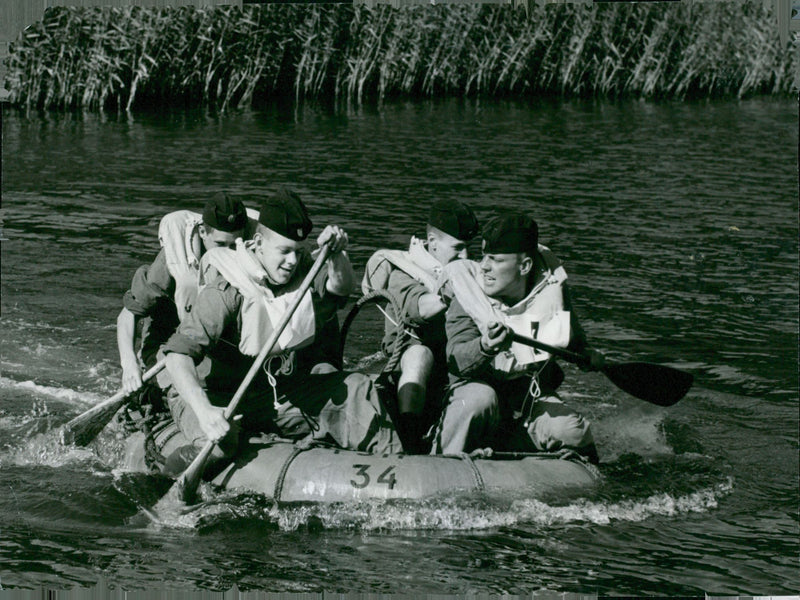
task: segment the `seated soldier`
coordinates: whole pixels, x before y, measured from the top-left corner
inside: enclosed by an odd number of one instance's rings
[[[185,210],[169,213],[160,221],[159,240],[162,248],[151,264],[142,266],[135,272],[130,288],[124,295],[122,309],[117,319],[117,341],[122,371],[122,390],[130,394],[142,386],[142,369],[152,367],[156,361],[156,354],[161,344],[165,342],[190,310],[197,293],[200,260],[208,249],[216,247],[233,247],[236,239],[245,236],[249,230],[247,213],[242,201],[232,199],[224,193],[217,193],[205,203],[202,215]],[[135,350],[136,333],[139,323],[143,324],[139,354]],[[150,390],[146,390],[150,400],[154,398]]]
[[[165,387],[172,417],[189,443],[166,458],[165,473],[178,475],[209,440],[217,443],[212,457],[218,468],[237,451],[240,441],[255,433],[274,433],[290,439],[325,440],[344,448],[377,453],[399,452],[401,447],[389,415],[384,411],[372,379],[364,374],[338,371],[322,373],[315,369],[318,338],[350,296],[355,278],[345,251],[349,237],[339,226],[328,225],[317,238],[318,247],[328,244],[332,250],[326,265],[301,300],[264,364],[247,389],[238,408],[242,421],[227,421],[223,412],[277,324],[298,296],[300,284],[313,263],[303,243],[313,227],[305,206],[295,193],[283,189],[263,202],[252,243],[239,242],[236,249],[219,248],[208,251],[201,264],[202,285],[191,312],[162,348],[168,366],[158,381]]]
[[[557,347],[564,347],[590,356],[593,364],[601,360],[601,354],[587,348],[584,334],[572,309],[564,268],[550,250],[538,244],[538,227],[534,220],[522,215],[512,214],[491,219],[485,226],[482,237],[483,258],[479,264],[473,261],[456,261],[445,268],[443,293],[451,300],[446,315],[447,353],[451,384],[443,416],[438,426],[433,452],[451,454],[487,447],[507,451],[554,451],[568,447],[596,462],[598,458],[589,423],[561,402],[555,391],[563,379],[563,372],[550,354],[512,342],[512,331]]]
[[[478,232],[477,218],[469,207],[456,200],[444,200],[434,203],[430,211],[426,229],[426,242],[412,236],[408,251],[390,250],[379,250],[368,261],[361,289],[366,294],[375,289],[385,289],[392,293],[409,322],[409,330],[401,338],[396,316],[388,306],[383,350],[391,356],[395,350],[395,343],[407,346],[401,355],[399,380],[397,384],[397,418],[396,425],[406,453],[416,454],[427,453],[429,446],[423,439],[425,432],[438,416],[437,409],[446,378],[444,314],[446,306],[438,294],[438,279],[443,266],[454,260],[467,258],[467,244]]]

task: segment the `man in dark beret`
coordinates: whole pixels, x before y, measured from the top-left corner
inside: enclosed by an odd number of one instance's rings
[[[428,216],[425,241],[412,236],[408,251],[379,250],[368,261],[361,289],[366,294],[376,289],[385,289],[394,296],[406,321],[404,328],[399,328],[398,318],[389,304],[387,308],[386,333],[383,342],[383,350],[391,357],[398,344],[402,345],[397,386],[397,411],[396,424],[406,452],[414,454],[427,453],[431,446],[423,437],[438,415],[446,379],[444,313],[446,307],[438,293],[438,279],[443,266],[454,260],[467,258],[467,243],[478,234],[477,217],[467,205],[457,200],[445,199],[433,203]]]
[[[215,247],[232,247],[237,238],[245,236],[248,231],[248,217],[245,207],[241,201],[219,191],[205,203],[202,214],[184,210],[169,213],[161,220],[159,230],[160,251],[151,264],[141,266],[135,273],[130,288],[123,297],[123,307],[117,319],[117,339],[122,371],[122,389],[129,393],[139,389],[142,384],[142,369],[153,366],[158,348],[174,331],[181,319],[191,311],[198,284],[199,262],[206,250]],[[135,349],[136,330],[141,321],[143,325],[139,357]],[[145,391],[152,397],[149,385]]]
[[[508,451],[555,451],[569,447],[596,463],[598,458],[589,423],[561,402],[555,391],[565,376],[551,355],[511,341],[513,332],[537,339],[547,344],[585,354],[599,361],[600,355],[587,347],[585,335],[572,308],[564,267],[549,249],[538,243],[538,226],[534,220],[520,213],[493,217],[482,229],[482,261],[459,261],[445,267],[443,295],[450,300],[446,315],[447,351],[450,387],[443,416],[437,428],[433,452],[452,454],[488,447]]]
[[[391,420],[381,406],[373,380],[366,375],[333,370],[329,360],[320,360],[319,348],[354,287],[355,276],[345,250],[348,244],[347,232],[335,225],[327,225],[316,238],[317,247],[330,246],[331,254],[308,292],[298,288],[314,262],[305,241],[313,227],[304,203],[293,191],[282,189],[263,202],[252,242],[238,244],[235,250],[219,248],[208,251],[201,262],[202,287],[197,296],[193,310],[161,349],[166,358],[166,370],[158,381],[166,389],[169,408],[187,443],[166,459],[165,473],[178,475],[210,439],[217,443],[213,456],[217,468],[233,457],[242,441],[257,433],[274,433],[286,438],[331,441],[343,448],[382,453],[401,450]],[[264,364],[247,389],[237,410],[240,421],[224,419],[224,411],[274,329],[296,299],[300,303]]]

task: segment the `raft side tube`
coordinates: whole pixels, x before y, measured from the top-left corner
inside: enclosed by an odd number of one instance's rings
[[[276,441],[252,443],[244,454],[215,477],[212,483],[227,489],[240,489],[259,493],[281,502],[354,502],[372,499],[401,499],[416,500],[438,495],[477,492],[517,492],[532,497],[563,491],[588,490],[599,481],[599,471],[579,458],[565,458],[550,454],[538,454],[510,459],[472,458],[466,455],[377,455],[322,446],[304,448],[289,441]],[[127,469],[147,472],[144,456],[143,436],[135,433],[128,441],[125,463]],[[155,434],[155,443],[164,457],[187,442],[173,424]]]
[[[514,491],[536,496],[564,490],[592,488],[598,481],[597,471],[578,459],[567,460],[547,455],[526,457],[513,460],[473,459],[467,456],[374,455],[330,448],[311,448],[303,450],[286,441],[260,447],[246,464],[238,463],[231,466],[213,482],[228,488],[240,488],[258,491],[280,502],[340,502],[373,499],[407,499],[416,500],[443,494],[478,492]]]

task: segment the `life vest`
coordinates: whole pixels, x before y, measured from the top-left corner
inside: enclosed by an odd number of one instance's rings
[[[191,310],[197,295],[199,280],[200,259],[203,253],[203,245],[197,228],[202,222],[202,215],[185,209],[166,214],[161,220],[158,233],[160,245],[164,249],[167,269],[176,282],[174,299],[180,321],[182,321]],[[258,219],[258,212],[247,208],[248,223],[245,233],[246,240],[253,236]]]
[[[257,356],[273,332],[275,327],[285,314],[300,292],[303,277],[294,277],[277,297],[270,288],[262,284],[267,274],[253,254],[251,246],[238,238],[236,249],[214,248],[205,253],[201,262],[201,283],[207,283],[210,277],[209,267],[213,267],[220,275],[240,292],[243,297],[239,349],[244,355]],[[275,355],[305,346],[312,342],[315,334],[315,317],[311,290],[307,290],[294,314],[278,339],[269,356]]]
[[[370,258],[367,263],[362,281],[362,293],[367,294],[377,289],[387,289],[390,275],[394,269],[399,269],[426,287],[430,291],[435,293],[438,289],[438,281],[442,266],[435,258],[428,253],[424,241],[412,236],[408,251],[382,249],[375,252]]]
[[[524,299],[510,307],[500,301],[487,296],[483,289],[483,282],[479,263],[469,260],[458,260],[450,263],[445,267],[443,275],[455,297],[464,309],[474,320],[483,335],[491,321],[503,323],[519,334],[539,340],[552,346],[563,348],[569,344],[571,334],[570,325],[570,312],[564,310],[563,287],[567,275],[560,262],[547,247],[539,245],[538,250],[545,264],[545,270],[541,280]],[[514,342],[509,349],[495,356],[492,365],[498,377],[510,379],[530,373],[535,364],[548,360],[551,354]]]
[[[159,241],[165,253],[167,269],[175,281],[175,295],[174,299],[180,321],[182,321],[191,309],[197,295],[200,258],[202,251],[202,243],[197,228],[202,221],[202,215],[186,210],[180,210],[168,214],[163,217],[159,225]]]

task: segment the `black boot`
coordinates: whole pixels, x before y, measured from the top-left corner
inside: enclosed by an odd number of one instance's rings
[[[429,451],[428,445],[423,438],[425,432],[425,428],[421,416],[411,413],[403,413],[398,416],[398,421],[396,425],[397,431],[406,454],[427,454]]]
[[[594,443],[583,447],[576,450],[576,452],[586,458],[592,464],[597,466],[600,462],[599,455],[596,447]]]

